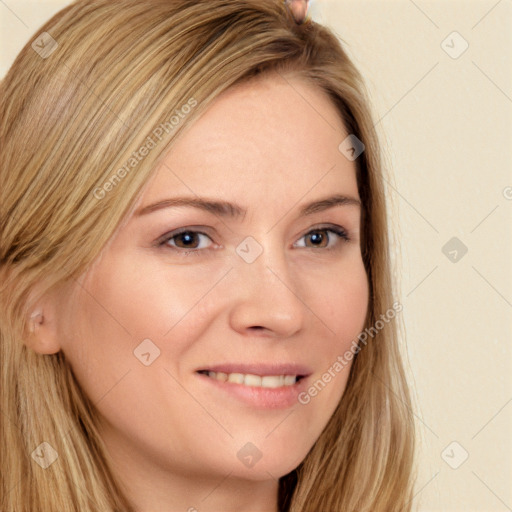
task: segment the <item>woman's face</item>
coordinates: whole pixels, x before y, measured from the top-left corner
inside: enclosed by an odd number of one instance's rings
[[[58,321],[58,341],[84,390],[99,410],[102,436],[119,467],[164,471],[201,478],[212,474],[258,480],[278,478],[295,468],[312,448],[342,397],[351,365],[334,372],[334,366],[363,328],[368,302],[368,283],[359,246],[360,206],[355,202],[333,202],[334,195],[359,200],[354,163],[337,148],[347,135],[336,110],[322,91],[299,79],[272,74],[225,92],[180,138],[153,175],[131,213],[87,273],[66,291]],[[316,394],[307,392],[317,382]]]

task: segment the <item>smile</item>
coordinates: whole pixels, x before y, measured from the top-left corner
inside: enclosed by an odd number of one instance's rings
[[[299,375],[268,375],[262,376],[253,374],[231,373],[219,372],[204,370],[198,372],[211,378],[223,382],[227,382],[235,384],[239,384],[250,387],[275,388],[286,386],[294,386],[303,376]]]

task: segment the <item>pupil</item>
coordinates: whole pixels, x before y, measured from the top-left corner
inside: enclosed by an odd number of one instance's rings
[[[187,245],[188,245],[191,243],[189,242],[193,242],[193,234],[188,232],[186,232],[181,234],[182,240]]]
[[[312,242],[315,243],[315,240],[321,243],[324,235],[317,233],[311,235]]]

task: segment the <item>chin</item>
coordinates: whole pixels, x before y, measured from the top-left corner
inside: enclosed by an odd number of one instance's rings
[[[237,463],[233,472],[232,476],[237,476],[245,479],[262,481],[271,478],[278,479],[297,468],[307,455],[308,449],[297,450],[297,444],[290,443],[290,449],[286,449],[285,445],[275,446],[269,443],[260,449],[256,448],[252,443],[246,443],[237,453]],[[232,464],[229,470],[233,470]]]

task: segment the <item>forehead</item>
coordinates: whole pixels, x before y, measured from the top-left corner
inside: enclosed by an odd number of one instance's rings
[[[212,196],[244,203],[243,198],[255,201],[279,201],[284,195],[293,201],[310,192],[322,196],[326,190],[358,196],[354,165],[339,151],[339,144],[348,135],[338,111],[326,93],[319,87],[295,75],[271,73],[227,89],[211,104],[209,108],[180,135],[160,165],[142,197],[143,202],[162,199],[166,196],[180,194]]]
[[[206,112],[194,123],[192,132],[177,141],[176,151],[190,151],[189,157],[201,157],[205,151],[215,151],[220,148],[224,152],[232,153],[239,149],[240,154],[258,148],[268,156],[279,154],[284,158],[293,158],[296,153],[303,154],[311,151],[313,144],[321,144],[320,150],[336,150],[338,138],[346,132],[339,114],[331,100],[321,88],[296,75],[281,75],[274,72],[234,86],[226,90],[214,101]],[[193,145],[197,151],[191,151]]]

